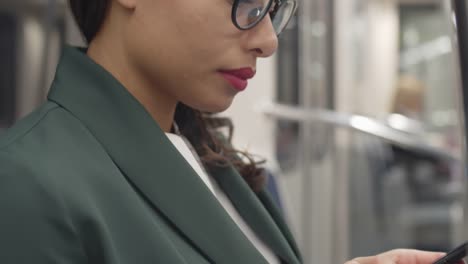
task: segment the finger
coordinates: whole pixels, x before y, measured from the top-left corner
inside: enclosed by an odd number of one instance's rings
[[[358,261],[352,260],[350,261],[348,261],[344,264],[361,264],[357,262]]]
[[[408,249],[400,249],[398,250],[394,250],[383,254],[383,255],[396,256],[395,264],[430,264],[434,262],[440,258],[446,255],[445,253],[424,251]]]
[[[372,256],[368,257],[362,257],[356,258],[352,260],[345,263],[346,264],[376,264],[377,262],[377,257],[375,256]]]
[[[362,257],[356,258],[352,260],[345,263],[346,264],[430,264],[434,262],[445,255],[445,253],[435,252],[431,252],[415,250],[403,249],[399,249],[386,252],[376,256]]]

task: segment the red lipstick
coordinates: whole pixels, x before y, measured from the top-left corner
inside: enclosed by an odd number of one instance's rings
[[[226,81],[228,81],[236,90],[241,91],[245,90],[248,84],[248,79],[252,79],[255,75],[255,71],[251,68],[240,68],[242,69],[228,70],[221,70],[219,71]]]

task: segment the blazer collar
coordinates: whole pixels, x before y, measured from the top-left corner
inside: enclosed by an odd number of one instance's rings
[[[268,195],[264,192],[261,192],[259,198],[252,192],[247,184],[233,167],[219,167],[211,172],[215,175],[217,175],[216,179],[219,185],[224,191],[230,199],[239,213],[243,218],[256,233],[262,241],[264,241],[283,261],[283,263],[299,263],[300,257],[293,239],[288,232],[282,234],[282,231],[270,215],[271,213],[275,214],[277,220],[280,221],[281,217],[272,207],[269,213],[259,200],[267,199]],[[272,204],[267,205],[272,206]]]
[[[57,103],[76,117],[91,131],[131,184],[148,199],[154,207],[161,211],[187,238],[203,254],[214,263],[267,263],[246,238],[191,167],[167,138],[164,133],[139,102],[107,71],[95,63],[81,51],[65,46],[48,99]],[[217,178],[231,179],[219,182],[234,202],[240,213],[264,241],[271,246],[272,250],[289,263],[298,263],[281,233],[261,206],[245,189],[239,181],[240,176],[233,171],[226,175],[213,175]],[[233,187],[228,186],[232,183]]]

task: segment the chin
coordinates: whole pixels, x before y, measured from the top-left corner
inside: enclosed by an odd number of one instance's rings
[[[192,107],[203,112],[213,113],[217,113],[222,112],[226,110],[232,105],[233,99],[234,98],[222,98],[224,99],[215,100],[208,102],[202,102],[204,103],[198,105],[198,107]]]

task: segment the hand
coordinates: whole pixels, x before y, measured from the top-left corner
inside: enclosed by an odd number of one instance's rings
[[[363,257],[356,258],[352,260],[345,263],[346,264],[431,264],[437,260],[445,255],[445,253],[433,252],[421,251],[417,250],[401,249],[386,252],[375,256]],[[463,264],[465,262],[461,261],[459,264]]]

